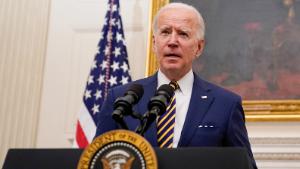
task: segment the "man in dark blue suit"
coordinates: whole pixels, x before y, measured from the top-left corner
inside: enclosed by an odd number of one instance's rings
[[[250,157],[255,169],[256,166],[251,149],[245,125],[245,119],[240,96],[203,80],[192,71],[192,63],[197,57],[201,55],[204,48],[204,37],[205,27],[203,19],[201,15],[194,7],[181,3],[171,3],[160,9],[154,20],[153,29],[153,41],[154,51],[157,57],[159,64],[159,71],[153,76],[111,89],[106,99],[98,116],[99,121],[97,128],[96,136],[100,135],[108,131],[113,130],[119,127],[112,118],[113,104],[116,98],[124,95],[130,85],[134,83],[142,85],[145,92],[139,103],[133,107],[135,112],[143,113],[147,112],[147,105],[150,99],[154,94],[157,88],[163,84],[167,84],[171,81],[176,81],[179,85],[179,90],[175,90],[176,102],[176,107],[175,122],[170,147],[205,146],[224,146],[245,147],[248,151]],[[154,146],[158,146],[157,135],[157,123],[154,122],[145,134],[145,138]],[[139,123],[139,121],[130,117],[126,117],[125,120],[130,130],[135,130]]]

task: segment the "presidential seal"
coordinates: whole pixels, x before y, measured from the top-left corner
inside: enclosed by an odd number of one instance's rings
[[[155,152],[152,147],[147,140],[138,134],[134,132],[126,130],[112,130],[114,131],[107,132],[97,137],[84,151],[81,156],[78,164],[77,169],[158,169],[157,158]]]

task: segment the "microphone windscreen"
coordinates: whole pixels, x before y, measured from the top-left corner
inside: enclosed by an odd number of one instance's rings
[[[136,99],[138,100],[143,96],[144,92],[143,86],[139,84],[133,84],[128,88],[128,92],[127,93],[130,91],[134,93],[135,93],[138,98]]]
[[[165,93],[169,96],[167,97],[172,97],[174,93],[174,91],[173,87],[169,86],[171,85],[165,84],[163,85],[161,85],[158,89],[156,93],[157,95],[161,93],[162,91],[165,92],[167,92]]]

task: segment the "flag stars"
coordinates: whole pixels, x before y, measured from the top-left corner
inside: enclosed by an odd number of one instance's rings
[[[96,99],[96,100],[102,97],[102,91],[99,90],[98,89],[94,95]]]
[[[123,72],[127,72],[129,68],[128,67],[127,63],[124,62],[122,66],[121,67],[123,70]]]
[[[110,2],[106,4],[106,8],[108,9],[110,9],[110,4],[111,6]],[[111,10],[107,10],[109,11]]]
[[[103,83],[105,83],[104,76],[102,76],[100,75],[98,79],[99,86],[100,85]]]
[[[88,85],[92,84],[93,82],[94,84],[94,79],[93,81],[94,76],[90,75],[92,76],[89,76],[88,81]]]
[[[122,75],[122,80],[121,81],[122,85],[127,84],[128,83],[128,79],[130,78],[123,76]]]
[[[112,76],[111,75],[109,80],[108,80],[110,84],[110,86],[113,86],[117,84],[117,77]]]
[[[121,49],[118,47],[116,47],[114,51],[115,56],[118,57],[120,54],[121,56]]]
[[[103,31],[101,31],[100,34],[100,42],[103,38]]]
[[[99,112],[99,105],[95,104],[94,105],[92,109],[94,115]]]
[[[100,63],[100,67],[102,68],[102,70],[106,69],[108,65],[107,61],[103,61],[101,65]]]
[[[100,113],[103,102],[108,93],[107,93],[110,88],[118,85],[125,84],[131,81],[131,78],[129,74],[129,66],[125,44],[126,44],[122,26],[121,16],[119,14],[119,4],[115,4],[115,1],[109,1],[106,7],[107,11],[104,19],[104,24],[102,30],[98,30],[99,32],[97,36],[101,36],[97,46],[93,47],[94,53],[96,53],[90,69],[90,74],[87,79],[86,85],[86,89],[83,93],[82,100],[87,110],[86,115],[93,117]],[[79,123],[82,127],[87,128],[91,127],[85,123]],[[92,118],[96,125],[100,119]],[[89,136],[89,133],[84,133],[85,136]],[[76,143],[79,145],[82,143],[78,142]]]
[[[92,69],[93,71],[93,69],[97,68],[97,63],[95,59],[92,64],[91,70]]]
[[[116,24],[116,19],[114,18],[113,17],[110,21],[110,25],[115,26]]]
[[[112,71],[115,71],[119,69],[119,62],[115,62],[115,60],[112,65],[111,64],[111,68],[114,70]]]
[[[119,20],[116,22],[116,24],[118,29],[121,29],[121,24]]]
[[[100,46],[97,46],[96,56],[98,54],[100,54]]]
[[[88,98],[91,98],[91,90],[86,90],[84,96],[86,101]]]
[[[121,45],[126,46],[126,42],[123,38],[123,42],[122,40],[123,44]]]
[[[112,11],[114,12],[117,11],[118,8],[116,4],[115,3],[112,7]]]
[[[118,31],[116,35],[117,42],[122,41],[123,41],[123,38],[122,33],[121,35]]]

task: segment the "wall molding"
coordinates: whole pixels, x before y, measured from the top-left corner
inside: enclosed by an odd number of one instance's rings
[[[261,137],[257,138],[250,138],[250,140],[252,147],[255,159],[258,161],[286,161],[293,162],[300,161],[300,138],[298,137],[285,137],[287,138],[279,137]]]
[[[277,144],[282,145],[296,145],[300,146],[300,138],[298,137],[284,137],[286,138],[282,137],[260,137],[258,138],[250,138],[250,140],[251,144],[258,145],[279,145]]]
[[[254,156],[256,160],[270,160],[275,161],[273,160],[278,161],[300,161],[300,153],[254,153]]]

